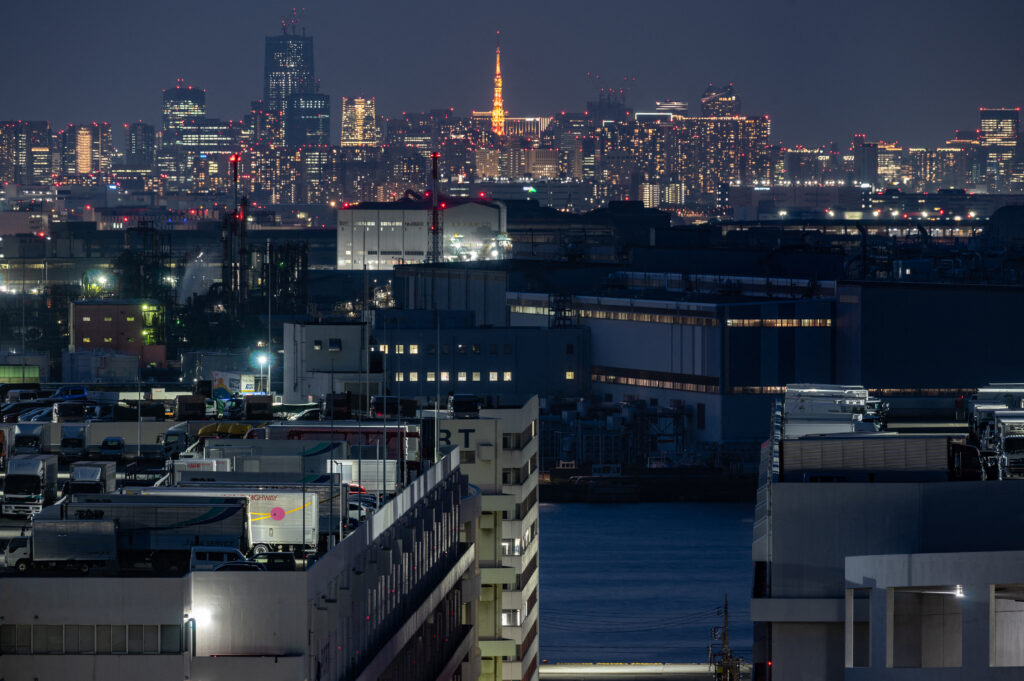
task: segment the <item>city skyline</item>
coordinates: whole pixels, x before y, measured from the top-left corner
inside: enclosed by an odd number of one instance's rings
[[[320,92],[333,97],[331,141],[337,140],[341,96],[375,97],[381,114],[453,107],[460,116],[485,107],[492,97],[494,29],[501,29],[505,104],[509,116],[548,115],[563,110],[581,110],[602,84],[618,88],[628,76],[627,104],[638,111],[652,108],[655,99],[682,99],[694,109],[707,82],[734,82],[744,98],[744,112],[771,115],[773,141],[789,145],[816,145],[832,140],[843,143],[857,133],[907,145],[935,145],[950,138],[954,129],[976,125],[978,107],[1019,106],[1024,80],[1017,72],[973,68],[969,44],[985,44],[986,58],[1001,63],[1013,60],[1013,41],[998,38],[1015,23],[1011,20],[983,30],[984,8],[975,3],[969,15],[954,13],[963,5],[952,1],[886,9],[887,50],[862,50],[877,41],[854,20],[882,4],[868,1],[857,8],[827,10],[796,1],[769,9],[737,1],[719,9],[679,3],[650,3],[640,12],[621,16],[598,6],[569,18],[564,7],[545,8],[550,20],[538,23],[453,4],[434,12],[416,5],[377,19],[354,7],[343,10],[313,2],[299,22],[313,39]],[[88,13],[74,5],[54,14],[45,7],[12,7],[8,13],[16,25],[27,26],[0,49],[9,62],[48,36],[60,36],[80,67],[70,70],[56,53],[43,52],[6,75],[5,97],[0,102],[0,119],[50,120],[54,127],[93,120],[157,122],[161,90],[180,77],[209,93],[209,116],[239,120],[261,92],[263,38],[276,33],[289,8],[249,3],[201,7],[210,26],[230,26],[221,39],[194,32],[197,3],[186,3],[173,15],[106,12],[101,5]],[[930,39],[955,14],[961,49]],[[152,37],[137,27],[150,20],[177,50],[154,51]],[[835,31],[800,32],[800,22],[820,26],[829,11]],[[420,50],[417,35],[435,36],[433,51]],[[375,21],[386,31],[348,30]],[[541,7],[526,3],[521,14],[534,17]],[[750,21],[734,22],[735,11],[742,10]],[[373,52],[384,38],[391,47]],[[789,21],[791,34],[776,30]],[[773,59],[756,58],[766,50]],[[113,90],[96,86],[114,82]]]

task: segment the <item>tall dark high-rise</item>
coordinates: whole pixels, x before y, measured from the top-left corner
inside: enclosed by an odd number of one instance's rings
[[[0,182],[20,184],[45,184],[51,180],[51,163],[52,135],[48,121],[0,121]]]
[[[125,124],[125,139],[124,156],[125,166],[129,168],[152,168],[155,159],[156,137],[154,126],[140,122]]]
[[[280,35],[266,37],[264,89],[263,103],[273,111],[284,112],[288,97],[294,94],[314,93],[316,89],[312,37],[288,32]]]
[[[189,118],[202,117],[206,115],[206,91],[190,85],[186,86],[183,79],[178,79],[176,87],[163,90],[162,117],[162,146],[167,147],[181,144],[184,128],[184,121]]]
[[[717,87],[713,84],[709,84],[702,96],[701,101],[702,116],[708,117],[737,116],[741,114],[741,104],[739,96],[735,92],[733,84],[729,83],[726,87]]]
[[[290,148],[308,145],[329,145],[330,121],[330,101],[328,95],[316,93],[295,93],[288,96],[285,106],[284,129],[285,145]]]

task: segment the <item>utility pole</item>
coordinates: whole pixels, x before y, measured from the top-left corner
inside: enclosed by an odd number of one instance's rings
[[[709,645],[709,652],[714,670],[714,681],[739,681],[739,672],[742,659],[734,657],[731,652],[729,640],[728,598],[726,593],[721,612],[723,616],[723,627],[712,627],[712,638],[722,640],[719,654],[710,653],[711,648]]]

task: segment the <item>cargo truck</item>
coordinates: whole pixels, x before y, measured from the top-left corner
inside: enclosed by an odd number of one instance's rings
[[[169,496],[161,498],[117,494],[113,495],[81,495],[47,511],[48,518],[59,512],[68,520],[104,520],[116,522],[118,559],[122,567],[145,563],[160,571],[181,571],[187,568],[191,549],[195,546],[228,546],[248,552],[247,500],[243,498]]]
[[[77,520],[36,518],[33,522],[31,537],[14,537],[5,549],[6,565],[24,573],[31,569],[73,569],[85,574],[95,567],[116,567],[117,558],[116,524],[109,520]]]
[[[81,494],[110,494],[115,492],[117,488],[116,471],[116,463],[112,461],[95,462],[77,462],[72,464],[71,469],[69,490],[72,495]]]
[[[58,457],[54,455],[16,456],[8,460],[3,489],[2,515],[30,516],[41,511],[45,507],[55,503],[57,496],[58,474]]]
[[[50,429],[48,424],[18,423],[15,428],[13,455],[25,455],[42,454],[48,451],[49,445],[49,435]]]
[[[346,526],[349,514],[349,487],[335,474],[333,481],[328,474],[308,474],[204,471],[189,470],[178,472],[177,488],[204,488],[209,490],[232,489],[254,489],[262,491],[278,490],[302,494],[315,494],[318,499],[319,526],[322,535],[329,535],[331,527],[339,538],[345,534],[340,530]]]
[[[175,400],[174,418],[178,421],[199,420],[204,420],[206,417],[206,398],[201,395],[178,395]]]
[[[208,488],[204,486],[183,487],[146,487],[132,488],[130,494],[151,497],[177,497],[181,496],[227,498],[244,498],[248,500],[248,541],[253,554],[274,551],[289,551],[303,555],[306,550],[316,550],[319,539],[318,512],[318,494],[312,489],[304,493],[300,490],[290,489],[259,489],[244,486]]]
[[[998,464],[998,478],[1002,480],[1024,478],[1024,413],[1017,411],[998,413],[995,422],[996,446],[996,456]]]
[[[60,454],[65,460],[80,459],[87,456],[86,439],[86,425],[63,425],[61,429]]]

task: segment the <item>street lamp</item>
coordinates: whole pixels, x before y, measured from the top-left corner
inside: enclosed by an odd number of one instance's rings
[[[267,353],[262,353],[257,356],[257,362],[260,367],[260,377],[262,383],[263,381],[263,368],[268,365],[269,359]],[[268,380],[263,383],[264,387],[264,392],[269,394],[269,385],[268,387],[269,380]],[[268,372],[268,379],[269,379],[269,371]]]

